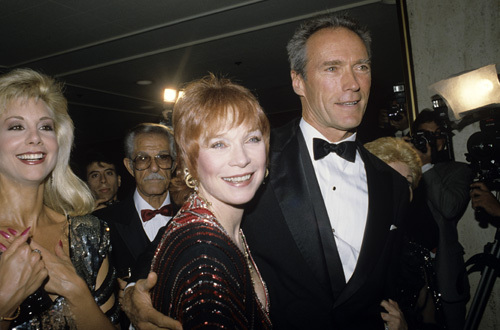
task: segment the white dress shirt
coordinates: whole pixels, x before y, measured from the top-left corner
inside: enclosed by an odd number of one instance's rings
[[[313,145],[313,138],[318,138],[328,141],[319,131],[302,119],[300,123],[300,128],[304,137],[328,214],[342,264],[346,281],[350,279],[354,271],[362,244],[368,211],[368,191],[365,166],[357,150],[354,164],[340,157],[335,153],[331,153],[322,159],[314,160]],[[338,142],[355,141],[356,133],[348,138]]]
[[[146,222],[143,222],[141,216],[141,210],[146,209],[155,210],[155,208],[153,207],[142,198],[136,189],[133,197],[136,209],[144,229],[150,241],[153,241],[156,235],[161,227],[165,226],[172,217],[159,214],[155,215],[153,218]],[[170,197],[169,193],[160,207],[170,204]]]

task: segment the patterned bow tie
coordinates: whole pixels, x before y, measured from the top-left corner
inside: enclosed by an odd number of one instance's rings
[[[313,145],[314,159],[317,160],[323,158],[327,155],[332,152],[337,153],[341,157],[350,162],[355,162],[356,152],[356,143],[353,141],[348,141],[337,144],[333,144],[321,139],[315,138],[313,140]]]
[[[145,209],[141,210],[141,217],[143,222],[146,222],[152,219],[155,215],[160,214],[166,216],[173,216],[173,208],[171,204],[169,204],[159,208],[161,209],[153,210]]]

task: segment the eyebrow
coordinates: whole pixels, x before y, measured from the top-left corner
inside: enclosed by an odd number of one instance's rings
[[[151,156],[148,152],[144,151],[138,151],[135,157],[140,156],[145,156],[154,157],[158,155],[163,154],[171,155],[171,152],[167,150],[161,150],[155,155]]]
[[[323,62],[323,66],[338,65],[340,65],[346,62],[342,60],[330,60],[332,61],[327,61]],[[369,59],[359,59],[359,60],[354,63],[356,64],[371,64],[371,60]]]
[[[105,168],[101,171],[111,171],[116,172],[116,170],[112,168]],[[100,173],[100,171],[96,170],[94,170],[90,172],[86,175],[88,176],[94,173]]]
[[[21,116],[11,116],[4,119],[7,120],[12,119],[25,120],[25,118]],[[39,118],[39,121],[48,120],[54,121],[55,120],[51,117],[44,116],[44,117]]]

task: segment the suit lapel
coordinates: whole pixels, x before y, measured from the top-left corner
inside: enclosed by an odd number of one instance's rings
[[[323,250],[324,262],[327,268],[330,285],[335,299],[339,296],[346,283],[342,264],[332,230],[331,224],[323,197],[316,176],[313,165],[308,152],[306,144],[301,132],[299,130],[297,134],[299,143],[299,148],[308,188],[308,193],[311,198],[314,211],[314,216],[320,239]]]
[[[118,213],[120,218],[116,222],[116,230],[128,248],[131,255],[136,259],[139,257],[140,252],[144,251],[147,246],[150,242],[145,232],[138,214],[132,197],[124,201],[123,206]]]
[[[354,273],[339,298],[335,303],[336,307],[357,291],[368,278],[373,269],[384,254],[382,252],[387,243],[388,236],[394,216],[392,205],[388,205],[387,201],[393,201],[392,182],[391,176],[387,169],[380,166],[381,162],[373,162],[373,156],[362,146],[358,142],[358,149],[365,165],[367,180],[369,204],[367,219],[362,245]]]
[[[280,131],[288,134],[276,137],[284,140],[277,143],[280,148],[271,152],[271,171],[270,182],[280,203],[281,210],[297,246],[310,269],[327,290],[331,290],[334,295],[338,294],[345,283],[342,268],[324,204],[307,149],[298,126],[295,122],[291,129]],[[333,261],[327,263],[326,260]],[[338,271],[340,266],[340,276]]]

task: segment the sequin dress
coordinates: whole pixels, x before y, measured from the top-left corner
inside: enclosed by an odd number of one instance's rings
[[[247,262],[244,255],[233,242],[202,200],[196,195],[192,195],[179,212],[171,221],[157,248],[151,267],[158,275],[158,281],[152,292],[152,299],[154,307],[163,313],[180,321],[185,329],[209,328],[244,329],[270,329],[271,325],[266,306],[262,306],[256,295]]]
[[[110,266],[107,276],[97,291],[95,285],[98,272],[104,259],[110,252],[110,244],[108,225],[91,215],[69,218],[69,229],[70,257],[78,275],[85,280],[96,302],[99,306],[105,303],[114,292],[116,283],[116,274],[114,268]],[[21,315],[10,324],[12,329],[77,329],[72,320],[71,313],[64,298],[59,297],[53,302],[46,291],[41,287],[21,304]],[[118,299],[115,304],[106,314],[113,324],[117,324],[119,311]]]
[[[443,320],[440,294],[437,289],[436,280],[436,275],[434,270],[433,261],[430,255],[430,251],[420,244],[405,236],[401,250],[400,275],[396,284],[398,291],[398,295],[396,299],[405,316],[409,329],[414,330],[433,330],[444,329],[441,325]],[[423,322],[424,307],[428,304],[432,304],[434,310],[434,314],[437,324],[428,324]],[[426,288],[426,294],[424,306],[419,307],[417,302],[422,289]]]

